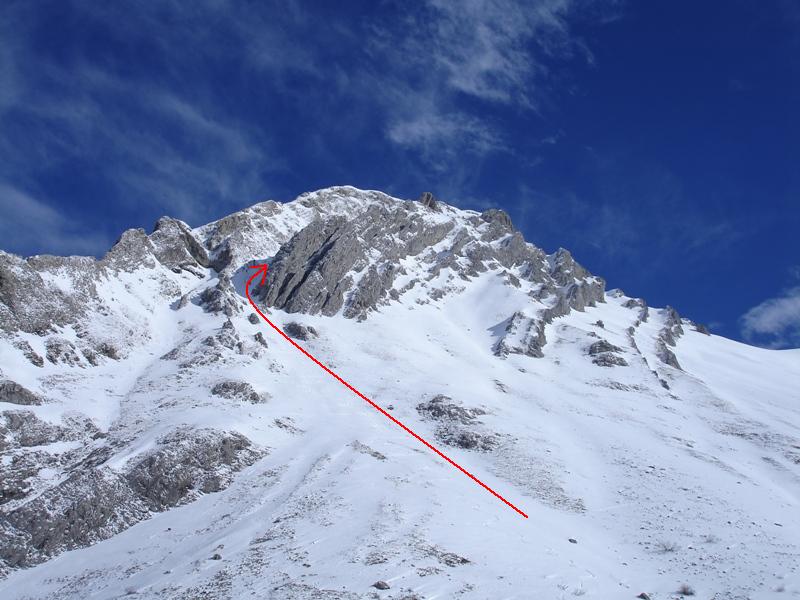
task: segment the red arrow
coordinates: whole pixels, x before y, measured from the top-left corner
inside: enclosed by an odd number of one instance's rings
[[[302,353],[339,382],[391,421],[416,439],[447,462],[471,479],[522,516],[528,519],[528,515],[514,505],[475,476],[446,455],[374,402],[320,361],[277,326],[261,311],[250,296],[249,288],[251,283],[256,277],[261,276],[260,286],[263,286],[266,280],[268,265],[262,264],[248,267],[257,271],[246,282],[246,297],[256,312],[279,334]]]

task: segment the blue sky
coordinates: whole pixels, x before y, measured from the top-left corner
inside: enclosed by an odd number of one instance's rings
[[[687,2],[683,1],[487,0],[396,2],[232,2],[217,0],[118,3],[9,1],[0,10],[0,247],[18,253],[102,253],[126,227],[149,227],[165,213],[198,225],[263,199],[289,200],[304,191],[343,183],[413,198],[425,190],[464,208],[503,207],[528,239],[550,252],[562,245],[611,285],[659,306],[669,304],[723,335],[773,347],[800,346],[800,5],[790,0]]]

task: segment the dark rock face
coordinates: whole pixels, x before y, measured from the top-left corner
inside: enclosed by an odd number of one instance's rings
[[[516,312],[509,320],[505,330],[506,335],[499,340],[495,346],[494,353],[498,356],[506,356],[510,354],[522,354],[528,356],[540,358],[544,355],[542,350],[546,342],[544,330],[546,321],[542,319],[531,318],[520,312]]]
[[[14,347],[21,351],[26,358],[35,366],[40,367],[44,367],[44,359],[37,353],[36,353],[28,342],[24,340],[18,340],[14,342]],[[0,307],[0,312],[2,311],[2,307]]]
[[[661,361],[677,369],[681,370],[681,367],[676,356],[673,351],[669,349],[666,343],[663,339],[658,339],[656,342],[656,354]]]
[[[495,449],[498,445],[498,441],[494,435],[479,431],[480,422],[476,417],[487,414],[480,408],[466,408],[452,401],[450,397],[442,395],[438,395],[429,401],[418,404],[416,408],[420,415],[437,423],[435,434],[438,440],[447,445],[469,450],[488,451]]]
[[[332,316],[341,309],[344,301],[344,293],[352,283],[346,276],[359,259],[364,260],[364,251],[358,241],[352,226],[341,216],[325,221],[315,221],[296,234],[280,251],[271,265],[269,276],[265,287],[257,295],[264,303],[291,312],[319,313]]]
[[[284,328],[285,333],[291,337],[299,340],[306,341],[317,338],[319,334],[315,328],[311,326],[307,326],[296,322],[287,323]]]
[[[157,260],[168,268],[175,270],[187,269],[193,270],[209,266],[209,259],[207,251],[194,236],[186,223],[169,217],[162,217],[157,222],[149,239],[153,246],[153,253]]]
[[[46,266],[62,266],[66,268],[83,270],[92,273],[96,267],[94,259],[47,257],[35,257],[27,260],[0,251],[0,329],[7,332],[20,331],[42,335],[52,330],[54,326],[64,326],[74,322],[77,316],[83,314],[85,308],[81,302],[86,297],[82,294],[77,296],[67,294],[57,288],[47,285],[37,269]],[[87,296],[92,290],[85,290]]]
[[[68,479],[17,509],[0,517],[0,559],[9,567],[27,567],[35,565],[60,552],[89,545],[105,539],[147,517],[147,507],[131,491],[122,478],[109,472],[92,471],[74,472]]]
[[[59,426],[51,424],[38,418],[31,410],[15,410],[13,411],[3,411],[0,415],[4,420],[4,425],[0,425],[0,432],[4,438],[4,444],[8,447],[29,447],[45,445],[59,441],[63,439],[65,430]]]
[[[90,457],[75,466],[67,479],[17,508],[0,515],[0,567],[12,568],[32,566],[64,551],[90,545],[107,538],[148,517],[151,511],[159,511],[194,500],[200,494],[218,491],[228,486],[236,472],[252,464],[266,453],[240,434],[207,429],[182,428],[160,439],[158,448],[143,456],[135,458],[123,474],[104,467],[105,458],[101,455],[96,461]],[[9,482],[0,476],[5,500],[25,496],[25,488],[6,486],[7,482],[21,484],[19,480]],[[63,435],[47,436],[61,440]]]
[[[640,298],[628,300],[623,306],[627,308],[634,309],[639,309],[639,313],[638,322],[647,322],[649,317],[649,309],[645,300]]]
[[[243,354],[245,350],[245,345],[238,334],[232,321],[229,318],[215,334],[207,337],[202,342],[203,345],[213,349],[226,348],[230,350],[235,350],[238,354]]]
[[[0,402],[4,402],[21,405],[37,405],[42,404],[42,398],[15,382],[8,380],[2,380],[0,383]]]
[[[431,210],[439,210],[438,204],[436,199],[431,192],[423,192],[418,200],[423,206]]]
[[[157,264],[155,254],[156,248],[150,240],[143,229],[132,229],[125,231],[109,252],[105,255],[102,262],[110,268],[114,270],[131,272],[139,267],[154,268]]]
[[[206,312],[215,313],[222,313],[229,317],[242,311],[240,298],[237,294],[229,278],[225,275],[221,275],[217,283],[213,286],[205,288],[199,295],[199,303]]]
[[[575,261],[571,253],[567,250],[561,248],[549,259],[550,267],[550,273],[553,278],[559,285],[566,286],[576,282],[574,280],[584,280],[590,273]]]
[[[610,352],[621,352],[620,348],[610,343],[606,340],[602,339],[592,344],[589,348],[588,353],[593,356],[603,353]]]
[[[121,357],[117,348],[113,345],[107,342],[101,342],[96,348],[97,352],[102,355],[113,360],[119,360]]]
[[[596,365],[604,367],[624,366],[628,366],[627,360],[617,354],[623,350],[604,339],[600,339],[589,346],[588,351],[588,355],[592,357],[592,362]]]
[[[646,306],[646,302],[642,299],[638,298],[632,298],[628,300],[622,305],[626,308],[632,309],[639,308]]]
[[[75,345],[71,342],[62,338],[50,337],[46,343],[46,357],[48,361],[54,364],[63,363],[70,366],[81,366],[82,361],[77,352]]]
[[[588,280],[568,285],[562,293],[566,300],[569,307],[578,311],[583,312],[586,307],[595,306],[597,302],[605,302],[604,297],[604,282],[595,278],[595,280]]]
[[[267,348],[268,346],[267,342],[262,332],[257,332],[253,337],[256,342],[262,346],[262,347]]]
[[[287,243],[283,244],[270,265],[270,273],[264,287],[254,291],[255,297],[266,304],[291,312],[320,313],[329,316],[335,314],[344,307],[348,318],[362,318],[368,312],[389,299],[389,292],[399,270],[397,264],[404,257],[421,253],[442,240],[453,227],[453,222],[429,223],[418,208],[410,211],[404,204],[388,203],[369,205],[355,219],[336,216],[315,220],[295,234]],[[370,264],[369,256],[380,256],[379,260]]]
[[[191,500],[200,492],[215,492],[228,486],[234,473],[255,462],[263,454],[254,448],[249,440],[240,434],[210,430],[192,430],[187,428],[176,432],[160,440],[160,448],[137,462],[126,476],[126,480],[137,495],[142,498],[151,510],[159,511]]]
[[[429,401],[417,405],[417,410],[421,415],[435,420],[457,422],[465,425],[472,424],[478,416],[484,415],[485,411],[475,408],[465,408],[452,402],[452,398],[444,395],[438,395]]]
[[[505,283],[516,288],[520,288],[521,286],[520,280],[513,274],[507,271],[504,271],[503,275],[505,279]]]
[[[242,381],[227,380],[216,383],[212,388],[211,394],[228,399],[238,400],[255,404],[264,403],[268,401],[268,395],[256,392],[252,385]]]
[[[368,311],[374,307],[384,298],[392,284],[399,268],[394,265],[387,265],[380,270],[375,265],[371,265],[356,287],[351,293],[343,314],[348,318],[356,318],[365,319]]]
[[[656,356],[663,362],[681,371],[682,369],[675,354],[669,347],[676,345],[676,339],[683,335],[682,320],[680,316],[674,308],[667,306],[663,312],[665,319],[664,327],[660,330],[656,343]]]
[[[254,298],[265,305],[287,311],[330,316],[340,312],[347,318],[363,319],[383,305],[399,299],[417,284],[434,279],[445,269],[466,281],[491,269],[506,269],[509,284],[519,288],[522,280],[541,284],[537,299],[553,298],[552,307],[542,319],[545,323],[572,310],[582,310],[604,300],[605,281],[591,275],[564,249],[549,257],[541,250],[526,242],[503,211],[494,209],[460,220],[427,193],[419,202],[401,203],[379,194],[344,188],[333,188],[308,196],[307,205],[318,211],[318,216],[280,246],[270,264],[270,273],[264,285],[253,289]],[[415,262],[421,267],[420,276],[410,280],[400,289],[393,288],[397,277],[409,274],[401,266],[403,259],[417,255]],[[335,207],[349,203],[353,205],[353,215],[344,216]],[[428,296],[436,300],[448,292],[435,287]],[[536,355],[535,349],[522,351]]]
[[[612,353],[605,353],[595,356],[592,360],[593,364],[603,367],[628,366],[628,362],[622,357]]]
[[[29,495],[32,491],[31,481],[42,469],[57,466],[58,461],[50,453],[30,451],[23,453],[15,453],[10,456],[10,461],[0,472],[0,506],[13,501],[22,499]],[[5,451],[9,444],[4,438],[0,443],[0,451]],[[5,438],[6,434],[0,426],[0,437]]]
[[[665,325],[660,334],[665,343],[671,346],[675,346],[676,344],[675,340],[684,333],[682,326],[682,320],[680,316],[674,308],[668,306],[664,309],[665,319]]]
[[[437,433],[437,438],[447,445],[468,450],[474,450],[487,452],[493,450],[498,447],[499,443],[494,436],[488,435],[465,429],[460,429],[442,428]]]
[[[502,231],[510,234],[514,229],[511,219],[505,211],[498,209],[489,209],[480,214],[481,219],[495,226],[498,231]]]

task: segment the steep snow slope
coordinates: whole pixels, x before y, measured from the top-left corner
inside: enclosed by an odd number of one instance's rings
[[[671,309],[657,310],[604,286],[562,250],[550,256],[522,240],[503,213],[462,211],[434,201],[408,202],[350,188],[331,188],[283,205],[269,201],[198,229],[163,218],[152,235],[128,231],[104,260],[0,256],[0,411],[1,452],[0,556],[7,577],[0,584],[3,598],[239,598],[568,598],[674,597],[683,584],[705,598],[764,598],[799,594],[800,353],[757,349],[703,333]],[[272,264],[266,287],[255,291],[266,312],[325,363],[529,514],[525,520],[358,399],[254,317],[242,295],[247,264],[261,261]]]

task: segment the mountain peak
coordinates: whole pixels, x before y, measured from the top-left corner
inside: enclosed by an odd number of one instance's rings
[[[784,498],[794,493],[797,434],[786,422],[799,372],[795,355],[752,348],[702,333],[672,307],[659,309],[606,287],[564,248],[549,255],[526,239],[503,210],[464,211],[424,194],[420,201],[397,199],[381,192],[338,186],[301,195],[291,202],[264,201],[198,228],[164,216],[149,233],[128,229],[103,258],[41,256],[24,258],[0,252],[0,571],[2,597],[124,596],[133,588],[157,595],[227,593],[231,572],[244,593],[286,589],[285,597],[364,597],[370,580],[451,597],[499,597],[525,590],[539,597],[556,597],[576,581],[589,581],[597,597],[614,597],[622,580],[667,597],[687,571],[711,588],[745,570],[734,591],[794,566],[799,535],[791,504],[749,502],[755,493]],[[355,397],[264,324],[244,295],[253,264],[268,264],[267,276],[253,279],[249,289],[259,312],[392,415],[462,463],[530,514],[537,544],[515,514],[412,437]],[[759,559],[742,566],[740,536],[759,540]],[[665,562],[658,549],[674,538],[684,550]],[[719,543],[697,539],[698,524],[722,539]],[[715,560],[700,563],[712,545]]]

